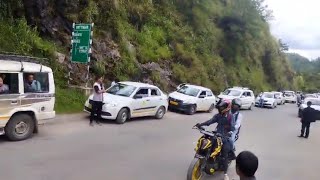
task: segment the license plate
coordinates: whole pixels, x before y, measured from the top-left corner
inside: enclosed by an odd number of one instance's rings
[[[178,103],[174,101],[170,101],[170,104],[174,105],[178,105]]]

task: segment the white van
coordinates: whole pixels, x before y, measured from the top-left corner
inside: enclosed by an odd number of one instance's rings
[[[242,103],[241,109],[247,109],[251,110],[253,106],[254,108],[255,102],[255,97],[253,91],[248,88],[244,87],[235,87],[231,88],[227,88],[223,93],[222,91],[218,97],[220,99],[227,100],[231,101],[236,98],[240,99]]]
[[[54,106],[55,102],[55,87],[52,69],[35,62],[34,58],[28,57],[8,55],[0,55],[0,135],[5,134],[9,140],[16,141],[23,140],[28,138],[38,131],[38,124],[43,124],[45,120],[54,118],[55,116]]]

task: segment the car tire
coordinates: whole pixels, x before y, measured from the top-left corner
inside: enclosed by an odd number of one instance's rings
[[[250,107],[249,106],[248,110],[252,110],[252,109],[255,105],[253,102]]]
[[[160,106],[156,113],[155,118],[158,119],[162,119],[164,116],[166,112],[165,107],[161,106],[161,108]]]
[[[119,112],[116,119],[116,123],[120,124],[124,124],[129,118],[129,113],[128,109],[124,108],[122,108]]]
[[[9,140],[14,141],[19,141],[27,139],[32,136],[35,126],[35,122],[33,118],[30,115],[26,114],[18,114],[16,115],[15,115],[10,119],[5,128],[5,133]]]
[[[210,113],[214,110],[215,106],[215,104],[212,104],[207,112]]]
[[[187,111],[188,116],[189,115],[191,115],[195,114],[196,110],[196,105],[191,105]]]

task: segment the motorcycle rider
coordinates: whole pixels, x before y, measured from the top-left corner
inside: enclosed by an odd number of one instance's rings
[[[229,179],[227,174],[228,166],[228,156],[229,152],[234,153],[232,149],[232,144],[229,138],[228,137],[234,133],[235,129],[235,125],[234,118],[232,118],[232,114],[230,112],[231,107],[231,103],[228,101],[222,101],[220,100],[217,104],[216,108],[217,108],[219,113],[215,115],[209,120],[203,123],[199,123],[195,125],[199,128],[203,126],[209,126],[212,124],[217,123],[217,133],[221,134],[224,138],[222,138],[223,142],[222,150],[221,153],[222,161],[222,165],[226,180]]]
[[[236,136],[238,136],[240,131],[241,125],[241,124],[243,117],[241,113],[240,114],[240,110],[242,103],[240,99],[236,98],[237,99],[233,99],[232,102],[231,113],[235,123],[235,130],[232,134],[231,137],[232,147],[234,151],[235,149],[235,148],[234,144],[236,140]]]

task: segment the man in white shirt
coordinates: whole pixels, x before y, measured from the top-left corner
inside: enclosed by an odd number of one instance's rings
[[[234,143],[238,137],[236,136],[239,136],[239,132],[241,127],[241,123],[243,118],[242,114],[239,112],[242,104],[240,99],[237,98],[232,100],[232,105],[231,112],[233,119],[234,117],[235,127],[235,131],[232,133],[231,138],[231,139],[233,143],[233,149],[235,149]]]
[[[103,103],[103,95],[106,91],[103,86],[102,84],[103,80],[103,78],[102,76],[98,76],[95,78],[95,82],[93,86],[93,92],[92,107],[90,119],[90,125],[93,126],[93,121],[95,120],[98,125],[101,125],[99,121],[101,118],[102,109]],[[94,114],[97,114],[97,117],[95,118]]]

